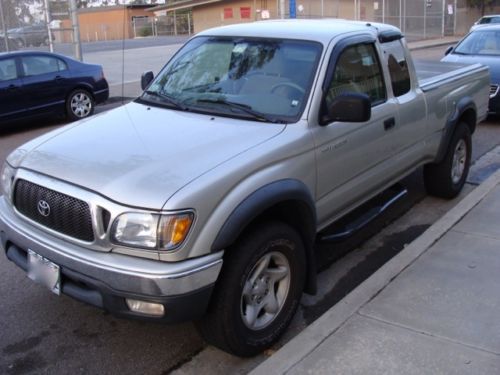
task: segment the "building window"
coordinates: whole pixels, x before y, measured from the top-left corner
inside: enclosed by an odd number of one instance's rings
[[[240,15],[241,19],[247,19],[251,18],[251,7],[240,7]]]
[[[233,17],[233,8],[224,8],[224,19],[234,18]]]

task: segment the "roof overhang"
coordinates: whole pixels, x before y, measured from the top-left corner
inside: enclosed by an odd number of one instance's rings
[[[196,7],[209,4],[222,2],[224,0],[186,0],[188,1],[183,1],[172,3],[168,5],[161,5],[157,6],[147,9],[147,11],[153,11],[151,12],[162,11],[167,11],[182,10]]]

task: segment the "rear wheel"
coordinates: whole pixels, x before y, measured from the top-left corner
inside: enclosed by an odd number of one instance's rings
[[[73,121],[85,118],[93,114],[94,110],[94,100],[91,94],[87,91],[83,89],[76,89],[70,93],[66,101],[66,113],[69,120]]]
[[[270,222],[256,227],[244,235],[225,257],[223,270],[217,283],[208,313],[197,325],[200,332],[207,342],[235,355],[250,356],[257,354],[271,345],[279,338],[289,324],[298,306],[305,282],[305,255],[302,240],[295,230],[282,222]]]
[[[444,158],[440,163],[429,164],[424,167],[424,181],[427,192],[432,195],[449,199],[453,198],[459,194],[465,183],[469,171],[471,156],[471,135],[469,127],[464,123],[460,123],[455,130]]]

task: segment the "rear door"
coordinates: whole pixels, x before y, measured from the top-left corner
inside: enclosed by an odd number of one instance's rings
[[[21,117],[28,108],[28,102],[24,96],[22,80],[20,76],[19,66],[16,57],[4,57],[0,59],[0,122],[10,119]]]
[[[61,59],[57,57],[43,54],[32,54],[21,57],[21,63],[24,75],[23,79],[25,92],[30,101],[30,106],[31,110],[37,113],[60,111],[64,110],[65,96],[67,92],[69,73],[66,63]]]
[[[372,115],[369,121],[361,123],[333,122],[325,126],[316,126],[313,131],[316,147],[317,171],[317,203],[319,226],[325,225],[330,218],[362,200],[366,199],[378,188],[383,186],[388,176],[385,166],[392,153],[394,139],[392,133],[397,124],[397,106],[395,100],[388,97],[382,66],[375,40],[370,36],[361,36],[341,40],[333,50],[323,88],[324,96],[322,106],[327,106],[336,96],[348,93],[359,93],[368,95],[372,104]]]
[[[398,156],[398,164],[395,168],[399,167],[406,168],[414,164],[418,163],[423,155],[424,141],[427,135],[427,129],[426,125],[427,117],[427,109],[424,95],[418,86],[416,76],[410,73],[415,71],[408,63],[411,57],[407,56],[407,48],[403,45],[402,40],[398,39],[390,42],[380,44],[383,54],[383,63],[387,68],[390,85],[389,95],[393,97],[397,104],[398,114],[398,122],[394,129],[393,149],[393,153]]]

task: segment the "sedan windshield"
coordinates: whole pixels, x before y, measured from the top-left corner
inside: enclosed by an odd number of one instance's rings
[[[315,42],[253,38],[197,37],[188,42],[161,71],[141,97],[144,101],[177,109],[218,114],[225,116],[248,118],[259,121],[284,123],[297,121],[304,109],[321,51],[321,45]]]
[[[500,30],[482,30],[478,29],[478,30],[472,32],[458,45],[454,51],[454,53],[469,55],[500,55]]]

